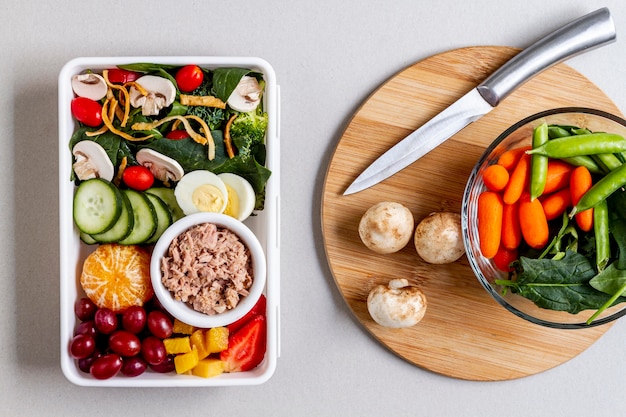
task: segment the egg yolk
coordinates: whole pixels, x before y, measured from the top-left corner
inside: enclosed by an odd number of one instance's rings
[[[224,203],[224,197],[221,191],[216,186],[208,184],[203,184],[194,189],[192,196],[192,202],[200,211],[207,212],[220,212]]]
[[[235,218],[239,217],[240,208],[240,204],[239,199],[237,194],[232,187],[226,185],[227,191],[228,193],[226,209],[225,208],[224,214],[228,215]]]

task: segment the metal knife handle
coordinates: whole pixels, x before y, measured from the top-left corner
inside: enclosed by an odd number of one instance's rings
[[[493,73],[477,87],[480,94],[488,103],[495,107],[514,90],[539,73],[569,58],[612,42],[616,39],[615,28],[609,10],[605,8],[601,8],[570,23],[553,32],[522,51]]]

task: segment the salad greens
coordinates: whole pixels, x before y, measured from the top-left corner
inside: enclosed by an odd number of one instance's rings
[[[136,63],[117,66],[125,70],[164,77],[173,82],[177,89],[174,103],[161,111],[158,116],[146,116],[141,114],[141,109],[131,109],[126,127],[122,127],[120,121],[116,119],[112,122],[116,128],[134,137],[152,135],[150,139],[142,141],[129,141],[109,131],[92,136],[99,129],[80,125],[70,140],[70,150],[78,142],[84,140],[94,140],[104,148],[116,168],[125,156],[128,165],[133,165],[137,163],[134,156],[139,149],[148,148],[174,159],[182,166],[185,172],[201,169],[209,170],[217,174],[228,172],[238,174],[250,182],[256,194],[256,202],[255,209],[260,210],[264,208],[265,188],[272,172],[265,167],[266,161],[265,137],[268,124],[268,116],[261,104],[251,113],[238,112],[227,106],[223,108],[195,105],[182,105],[179,100],[180,95],[175,78],[176,72],[181,66],[148,63]],[[172,129],[174,121],[170,121],[149,130],[133,130],[129,127],[136,123],[152,123],[170,116],[196,116],[202,119],[208,126],[215,145],[215,156],[212,160],[207,157],[207,146],[199,143],[190,138],[179,140],[166,139],[166,133]],[[260,86],[264,89],[265,83],[261,74],[245,68],[222,68],[210,69],[202,68],[204,78],[200,86],[188,94],[198,96],[215,96],[225,103],[243,76],[248,75],[257,78]],[[230,156],[226,152],[224,142],[225,132],[228,121],[235,116],[230,133],[230,138],[235,148],[235,154]]]

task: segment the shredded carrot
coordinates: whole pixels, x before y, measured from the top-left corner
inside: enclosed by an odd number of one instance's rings
[[[235,154],[230,134],[230,130],[233,122],[239,114],[233,114],[229,119],[225,127],[224,132],[224,144],[229,158],[234,158]]]
[[[153,137],[153,135],[151,135],[140,137],[134,137],[114,127],[112,121],[108,115],[109,107],[113,99],[106,99],[103,105],[102,114],[102,118],[104,123],[109,129],[113,133],[127,140],[132,141],[143,141]]]
[[[531,149],[531,146],[526,146],[517,148],[505,151],[498,159],[497,164],[502,166],[510,172],[514,169],[518,162],[522,154]]]
[[[127,165],[127,158],[128,157],[124,156],[121,161],[118,170],[117,174],[113,180],[113,182],[116,186],[120,185],[122,180],[123,174]]]
[[[520,203],[519,212],[521,232],[525,242],[532,248],[537,249],[541,249],[547,244],[549,237],[549,228],[545,213],[540,200],[536,199],[531,200],[530,194],[525,192],[520,198]]]
[[[510,250],[518,248],[522,240],[522,237],[519,214],[519,202],[512,204],[504,204],[503,212],[501,245],[505,248]]]
[[[500,191],[504,189],[508,182],[510,176],[508,171],[503,166],[496,164],[487,167],[483,172],[482,178],[485,185],[489,190],[494,191]]]
[[[110,90],[114,89],[120,92],[119,102],[124,106],[124,112],[119,111],[118,118],[120,119],[121,123],[120,122],[121,127],[125,127],[128,121],[130,110],[130,104],[129,93],[127,89],[123,86],[117,85],[110,82],[108,78],[108,70],[103,70],[103,77]]]
[[[182,123],[190,137],[195,141],[203,145],[208,145],[209,150],[208,153],[208,159],[211,160],[215,158],[215,145],[207,124],[199,117],[192,115],[183,116],[173,115],[151,123],[143,122],[135,123],[130,127],[134,130],[149,130],[157,127],[163,124],[174,120],[178,120]],[[201,131],[205,134],[202,135],[193,130],[188,120],[195,120],[201,127]]]
[[[479,243],[481,252],[485,258],[492,258],[496,254],[500,246],[502,225],[503,207],[502,197],[497,193],[490,191],[485,191],[480,194],[478,198],[477,210],[478,216],[478,227]]]
[[[585,166],[578,166],[572,172],[570,178],[570,183],[571,201],[572,205],[576,205],[580,199],[592,186],[592,179],[590,171]],[[584,231],[590,231],[593,226],[593,208],[591,208],[575,214],[575,220],[579,227]]]
[[[512,204],[519,200],[520,197],[527,187],[529,181],[530,171],[531,155],[523,153],[520,157],[512,173],[511,173],[509,181],[504,190],[503,199],[506,204]]]

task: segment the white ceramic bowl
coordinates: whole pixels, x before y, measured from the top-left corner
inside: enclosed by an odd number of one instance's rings
[[[253,232],[242,222],[227,215],[207,212],[194,214],[183,217],[168,228],[158,240],[152,253],[150,270],[152,283],[155,295],[163,307],[174,317],[187,324],[202,328],[211,328],[225,326],[234,322],[242,317],[251,310],[262,294],[264,289],[267,275],[265,254],[259,241]],[[175,299],[172,293],[162,284],[161,259],[166,255],[172,241],[191,227],[209,222],[220,228],[228,229],[237,235],[249,250],[252,262],[253,276],[253,281],[247,296],[241,298],[239,302],[234,308],[218,314],[210,315],[194,310],[188,303]]]

